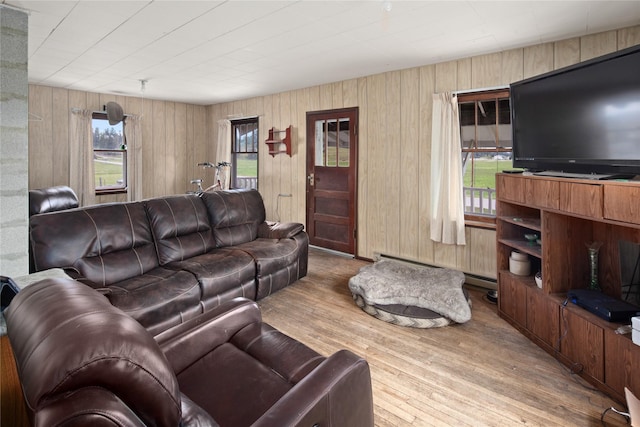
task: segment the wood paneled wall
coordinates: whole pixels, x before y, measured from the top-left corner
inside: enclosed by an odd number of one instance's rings
[[[495,231],[469,227],[466,231],[467,245],[460,247],[433,243],[429,238],[431,119],[432,93],[499,86],[634,45],[640,44],[640,26],[415,68],[395,71],[217,105],[203,106],[75,91],[41,86],[30,86],[29,105],[32,120],[29,124],[29,189],[69,183],[68,122],[71,107],[97,109],[111,100],[121,103],[126,113],[143,114],[143,197],[180,193],[191,190],[190,179],[200,177],[211,183],[214,174],[195,167],[199,161],[214,161],[218,119],[259,116],[261,141],[265,139],[269,128],[283,129],[292,124],[293,156],[269,156],[263,144],[259,156],[259,189],[264,198],[268,219],[304,222],[306,217],[306,112],[359,106],[359,122],[357,252],[360,257],[372,258],[380,253],[458,269],[481,276],[496,278]],[[124,197],[102,197],[101,202],[120,200]],[[291,193],[291,198],[277,196]]]
[[[360,115],[359,121],[357,251],[359,256],[373,258],[378,252],[426,263],[456,268],[481,276],[495,278],[495,231],[468,227],[466,233],[467,246],[461,247],[433,243],[429,238],[430,169],[432,94],[436,92],[465,90],[500,86],[640,43],[640,27],[632,27],[593,35],[415,68],[391,72],[234,102],[210,106],[208,112],[213,141],[217,140],[217,121],[230,117],[259,115],[261,141],[266,139],[267,130],[273,126],[280,130],[292,124],[294,130],[292,158],[282,155],[271,157],[262,148],[259,158],[259,189],[265,199],[269,219],[305,222],[306,144],[306,112],[358,106]],[[277,200],[280,193],[291,193],[294,197]]]
[[[208,150],[212,149],[207,138],[207,119],[205,106],[113,95],[79,91],[36,85],[29,85],[29,189],[69,184],[69,126],[71,110],[77,108],[99,111],[110,101],[119,103],[126,114],[142,115],[142,134],[143,198],[182,193],[195,188],[188,182],[192,179],[202,177],[212,182],[213,176],[204,176],[205,170],[196,166],[198,162],[206,161],[209,157]],[[98,196],[97,203],[103,203],[126,200],[125,194]]]

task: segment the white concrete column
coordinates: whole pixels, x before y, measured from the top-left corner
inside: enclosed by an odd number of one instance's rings
[[[28,83],[28,13],[0,5],[0,275],[15,277],[28,274],[29,265],[28,256]]]

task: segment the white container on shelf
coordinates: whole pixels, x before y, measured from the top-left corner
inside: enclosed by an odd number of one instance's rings
[[[536,284],[538,288],[542,288],[542,277],[540,272],[538,272],[534,277]]]
[[[528,255],[514,251],[511,254],[509,261],[509,271],[513,274],[521,276],[526,276],[530,275],[530,271],[531,265]]]

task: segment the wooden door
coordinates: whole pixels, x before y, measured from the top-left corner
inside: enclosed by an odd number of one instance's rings
[[[307,113],[307,207],[306,226],[311,244],[317,246],[355,255],[356,225],[357,140],[358,108],[344,109]]]

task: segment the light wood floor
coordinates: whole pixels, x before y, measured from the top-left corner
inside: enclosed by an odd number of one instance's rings
[[[348,288],[348,281],[365,262],[311,248],[308,276],[259,302],[266,322],[324,354],[328,355],[344,347],[367,359],[371,369],[376,426],[553,426],[601,426],[601,413],[608,408],[625,409],[622,405],[608,398],[571,374],[551,356],[532,343],[504,321],[497,316],[496,306],[486,301],[484,291],[470,289],[473,304],[471,321],[465,324],[433,329],[405,328],[380,321],[368,315],[355,305]],[[606,425],[627,425],[625,419],[609,410],[604,419]]]

